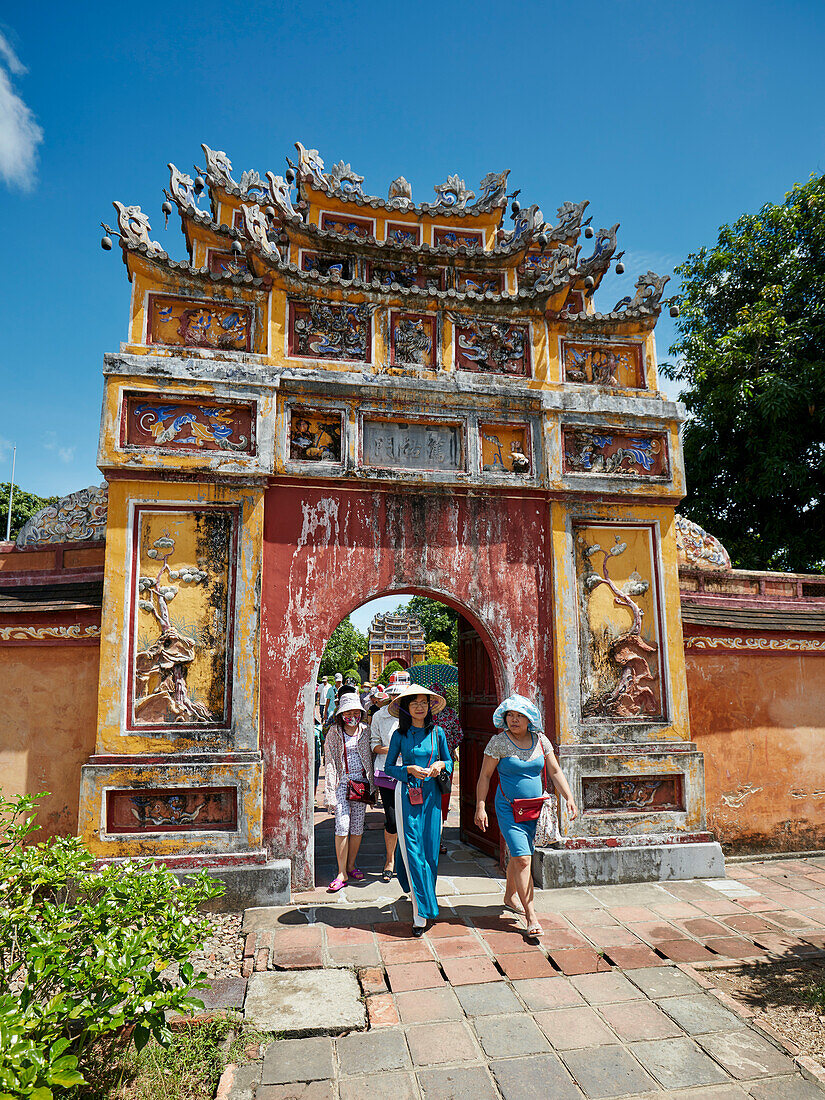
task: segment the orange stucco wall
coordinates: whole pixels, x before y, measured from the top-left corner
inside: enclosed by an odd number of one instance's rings
[[[40,829],[33,839],[42,840],[48,836],[73,834],[77,831],[80,770],[94,750],[96,733],[99,649],[97,645],[62,645],[13,645],[0,647],[0,682],[3,686],[3,705],[0,711],[0,786],[6,798],[24,793],[51,792],[39,807],[38,818]]]
[[[825,652],[708,652],[687,650],[686,659],[691,735],[705,756],[705,767],[708,826],[717,833],[726,850],[739,852],[825,848]]]

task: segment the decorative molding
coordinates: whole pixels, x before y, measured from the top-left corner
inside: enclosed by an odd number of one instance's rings
[[[68,626],[36,626],[22,625],[0,626],[0,642],[14,641],[77,640],[98,639],[101,635],[101,628],[96,625],[73,624]]]
[[[720,637],[710,636],[693,636],[684,638],[685,649],[707,650],[722,649],[749,651],[825,652],[825,639],[789,638]]]
[[[69,494],[61,498],[54,504],[46,506],[29,519],[19,533],[16,540],[16,549],[26,549],[44,545],[82,541],[105,541],[108,498],[108,486],[104,483],[99,486],[92,486]]]
[[[708,533],[697,524],[681,515],[675,514],[675,527],[679,564],[698,569],[718,571],[732,569],[730,557],[722,543],[716,538]]]

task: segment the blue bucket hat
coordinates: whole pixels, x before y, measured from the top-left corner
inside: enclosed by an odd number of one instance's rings
[[[498,729],[506,729],[506,712],[515,711],[528,718],[528,732],[542,732],[542,720],[538,708],[526,698],[517,694],[508,697],[499,705],[494,713],[493,720],[494,726]]]

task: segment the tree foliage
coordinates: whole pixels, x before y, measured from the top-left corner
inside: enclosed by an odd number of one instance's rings
[[[33,493],[29,493],[15,485],[12,496],[12,508],[11,539],[13,540],[28,520],[45,506],[56,503],[59,498],[53,497],[43,498]],[[0,483],[0,541],[5,539],[7,521],[10,483]]]
[[[825,568],[825,177],[813,178],[805,185],[796,185],[781,204],[770,204],[720,230],[716,246],[691,254],[677,272],[682,278],[682,307],[678,327],[680,336],[670,351],[679,357],[675,363],[662,365],[663,375],[687,383],[681,395],[691,415],[683,430],[688,494],[680,510],[723,541],[735,565],[741,568],[820,572]]]
[[[339,672],[343,675],[349,670],[356,668],[360,659],[368,650],[367,637],[354,627],[348,615],[334,630],[322,656],[319,675],[333,675]]]
[[[425,661],[433,663],[442,663],[447,664],[452,663],[450,653],[449,646],[439,640],[427,643],[425,651]]]
[[[386,686],[389,682],[391,675],[395,672],[400,671],[404,671],[403,666],[396,660],[391,660],[381,672],[378,678],[378,682]]]
[[[405,606],[399,609],[416,616],[423,626],[426,643],[441,642],[448,646],[449,654],[448,660],[453,663],[457,662],[458,642],[458,613],[452,608],[442,603],[423,596],[413,596]]]

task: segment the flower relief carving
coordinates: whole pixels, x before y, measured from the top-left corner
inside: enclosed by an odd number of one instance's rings
[[[151,228],[147,215],[141,211],[140,206],[126,206],[115,200],[113,205],[117,213],[118,228],[123,242],[129,247],[136,249],[145,248],[148,254],[154,256],[165,256],[166,254],[160,245],[150,239],[149,235]]]
[[[108,485],[104,483],[99,486],[92,486],[66,495],[53,504],[48,505],[29,518],[17,536],[15,544],[18,550],[42,545],[92,541],[101,542],[105,541],[108,503]]]
[[[694,522],[679,514],[675,514],[675,523],[678,559],[680,564],[690,568],[708,570],[730,570],[732,566],[730,557],[724,545]]]
[[[231,162],[224,151],[214,151],[203,143],[201,147],[206,158],[207,167],[206,172],[209,177],[225,189],[236,189],[236,184],[231,174],[232,170]]]
[[[603,430],[590,430],[581,428],[564,432],[565,450],[565,464],[569,471],[592,474],[639,473],[650,474],[664,472],[662,458],[664,443],[660,438],[609,433]]]
[[[389,185],[388,200],[391,207],[402,210],[406,209],[412,205],[412,201],[411,186],[404,176],[399,176]]]
[[[396,363],[406,363],[420,365],[432,363],[432,339],[430,334],[431,326],[429,322],[421,318],[416,318],[408,316],[401,316],[396,322],[393,332],[395,359]]]
[[[366,360],[370,322],[370,310],[366,304],[357,305],[339,304],[313,299],[296,304],[294,324],[294,355],[309,355],[320,358]]]
[[[525,355],[526,351],[527,331],[523,328],[498,322],[467,321],[463,318],[456,318],[457,323],[465,330],[458,336],[458,344],[461,355],[477,365],[476,369],[484,371],[524,374],[526,370]]]
[[[462,209],[474,196],[474,192],[467,189],[464,181],[456,174],[448,177],[446,182],[434,187],[437,196],[436,205]]]
[[[364,177],[356,174],[349,163],[345,163],[341,160],[332,167],[329,177],[332,188],[344,195],[352,194],[363,195],[362,185]]]

